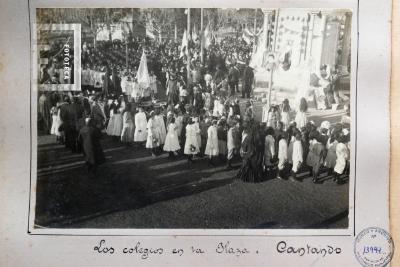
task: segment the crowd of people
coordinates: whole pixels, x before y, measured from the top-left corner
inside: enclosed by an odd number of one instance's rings
[[[193,86],[210,86],[210,79],[204,80],[203,76],[207,74],[216,78],[213,82],[215,87],[222,87],[222,80],[231,72],[228,83],[232,87],[238,87],[238,76],[242,74],[245,63],[250,61],[252,53],[252,47],[241,39],[226,37],[219,42],[214,40],[203,52],[203,60],[201,60],[201,48],[199,38],[189,41],[187,49],[178,42],[172,40],[161,42],[157,42],[148,38],[135,38],[130,42],[124,44],[120,41],[98,41],[95,47],[89,43],[84,42],[82,49],[82,89],[91,91],[102,92],[107,95],[111,93],[117,95],[124,93],[133,97],[142,97],[146,92],[135,91],[135,82],[137,82],[137,73],[140,62],[142,51],[146,53],[148,69],[157,80],[161,87],[168,87],[168,81],[176,81],[185,91],[189,96],[194,94]],[[190,72],[187,76],[187,61],[190,57]],[[231,65],[235,65],[235,71],[230,71]],[[171,98],[173,93],[180,94],[171,89]],[[127,80],[132,83],[120,83]]]
[[[260,122],[256,121],[252,102],[248,101],[244,110],[237,100],[221,102],[212,109],[189,104],[147,106],[128,101],[127,96],[105,99],[100,95],[89,95],[80,94],[76,96],[60,95],[53,93],[51,98],[42,93],[39,102],[39,112],[44,114],[48,102],[53,98],[58,98],[57,103],[48,113],[52,115],[51,133],[57,136],[58,141],[74,152],[83,152],[90,170],[95,172],[96,166],[104,162],[104,155],[101,149],[100,139],[106,135],[119,142],[123,142],[133,150],[148,149],[155,158],[166,151],[171,159],[186,157],[190,165],[207,157],[210,166],[225,164],[228,169],[234,168],[232,164],[241,160],[242,164],[237,176],[245,182],[259,182],[270,176],[298,181],[297,173],[309,170],[316,184],[319,179],[319,175],[325,167],[338,183],[342,183],[342,177],[348,174],[350,143],[350,120],[347,114],[340,123],[333,125],[326,121],[317,126],[306,117],[307,103],[303,98],[294,118],[287,99],[280,105],[271,107],[265,120]]]
[[[77,93],[69,92],[47,92],[40,95],[38,105],[38,120],[44,132],[54,134],[58,141],[74,152],[83,152],[90,172],[95,174],[97,166],[105,161],[100,139],[106,135],[135,149],[148,149],[155,158],[166,151],[171,159],[185,156],[190,164],[207,158],[210,166],[226,164],[228,169],[232,169],[235,162],[242,162],[237,176],[245,182],[257,182],[272,176],[299,181],[298,173],[308,170],[316,184],[324,166],[339,184],[349,171],[350,124],[348,115],[341,123],[333,125],[326,121],[317,126],[307,118],[307,101],[302,99],[299,106],[292,110],[287,99],[280,105],[269,105],[263,114],[262,122],[256,121],[252,101],[248,99],[244,107],[240,105],[238,92],[244,98],[250,98],[255,75],[249,64],[252,48],[241,40],[226,38],[219,43],[214,42],[204,51],[204,60],[202,61],[198,40],[192,41],[187,52],[182,54],[180,45],[174,41],[155,43],[147,39],[135,40],[126,47],[121,43],[104,42],[92,47],[84,42],[82,50],[82,91]],[[147,88],[141,88],[137,79],[137,71],[140,61],[141,51],[145,51],[151,81]],[[130,68],[126,68],[124,49],[128,49]],[[186,72],[187,58],[191,58],[189,76]]]

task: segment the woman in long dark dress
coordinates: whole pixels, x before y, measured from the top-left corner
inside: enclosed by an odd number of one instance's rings
[[[99,129],[95,127],[95,122],[89,118],[85,118],[85,124],[80,131],[78,137],[79,142],[82,146],[84,156],[89,173],[92,177],[96,175],[97,166],[105,162],[105,156],[100,143],[101,133]]]
[[[261,135],[260,133],[260,129],[258,125],[253,124],[250,126],[245,128],[242,139],[241,151],[241,155],[243,160],[241,168],[238,173],[238,178],[245,182],[261,182],[263,174],[262,164],[264,148]]]

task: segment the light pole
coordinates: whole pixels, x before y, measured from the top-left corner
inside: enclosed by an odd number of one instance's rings
[[[270,15],[272,14],[273,10],[263,8],[262,11],[264,14],[263,32],[264,42],[263,46],[264,52],[264,58],[265,58],[267,50],[268,50],[268,33],[269,27],[268,27]],[[265,60],[268,62],[263,62],[262,66],[263,65],[265,64],[269,73],[268,82],[269,91],[268,98],[268,105],[271,106],[272,85],[273,81],[274,64],[273,62],[269,62],[269,58],[268,56]]]
[[[204,11],[202,7],[201,10],[201,23],[200,27],[201,25],[200,34],[201,32],[200,39],[201,50],[200,52],[201,58],[201,62],[204,63],[204,38],[203,34],[204,36],[203,23],[203,19]]]
[[[254,24],[253,37],[254,35],[253,51],[257,50],[256,49],[256,41],[257,37],[256,39],[257,22],[257,8],[255,9],[254,18]]]
[[[187,84],[189,87],[190,81],[190,58],[189,43],[189,39],[188,37],[190,33],[190,8],[188,8],[187,11],[187,37],[186,35],[187,40],[187,44],[186,48],[187,52]]]

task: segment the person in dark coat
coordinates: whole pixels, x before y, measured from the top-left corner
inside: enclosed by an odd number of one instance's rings
[[[102,90],[103,95],[106,96],[109,94],[110,90],[110,86],[111,82],[110,81],[110,77],[111,71],[109,67],[107,65],[105,73],[103,77],[103,81]]]
[[[171,72],[170,77],[167,83],[168,92],[167,101],[169,105],[175,106],[176,104],[179,100],[179,90],[177,86],[177,83],[176,74]]]
[[[45,93],[44,93],[39,97],[38,106],[38,121],[41,122],[42,128],[46,135],[50,133],[51,123],[51,119],[50,108],[51,110],[50,102]]]
[[[117,70],[115,66],[114,65],[111,72],[112,80],[112,84],[113,90],[116,95],[120,95],[122,94],[121,81],[121,80],[118,75]]]
[[[70,114],[68,115],[69,121],[69,127],[67,128],[69,137],[68,139],[69,147],[72,151],[73,152],[78,152],[77,139],[79,131],[82,125],[80,125],[80,120],[82,119],[84,111],[82,106],[79,102],[77,97],[73,97],[72,99],[72,103],[68,106],[68,111],[66,111]]]
[[[91,118],[93,121],[93,125],[100,130],[104,128],[104,124],[106,120],[106,117],[99,104],[98,101],[97,97],[94,97],[91,111]]]
[[[217,69],[215,73],[213,78],[215,83],[216,84],[220,84],[225,77],[225,74],[221,67],[221,65],[217,65]]]
[[[105,157],[100,143],[101,133],[99,129],[94,126],[91,119],[87,118],[85,121],[85,125],[79,132],[78,139],[82,147],[83,153],[88,169],[90,175],[94,176],[97,170],[97,166],[105,162]]]
[[[194,97],[193,106],[195,111],[196,111],[198,115],[203,108],[204,106],[204,100],[201,92],[198,86],[194,86]]]
[[[247,61],[246,66],[243,72],[243,78],[242,93],[242,97],[245,98],[245,97],[250,98],[250,94],[252,87],[254,79],[254,73],[252,68],[250,67],[248,62]]]
[[[233,114],[231,115],[236,116],[240,116],[241,114],[240,110],[239,99],[235,99],[235,101],[230,104],[232,105],[230,105],[232,109]]]
[[[239,77],[239,71],[235,65],[236,64],[232,64],[229,70],[228,76],[228,80],[230,92],[230,96],[234,96],[236,91],[238,91]]]
[[[251,122],[245,121],[243,136],[242,140],[240,153],[242,158],[242,165],[237,175],[238,178],[245,182],[251,182],[253,183],[262,181],[263,171],[262,166],[263,154],[264,150],[263,141],[260,132],[259,126]]]
[[[318,131],[312,131],[309,136],[310,142],[310,147],[306,162],[307,164],[311,169],[313,180],[312,178],[313,183],[318,183],[318,179],[321,165],[322,165],[325,153],[325,149],[323,145],[322,144],[320,135]]]
[[[64,99],[65,104],[61,105],[60,108],[60,118],[62,122],[61,126],[61,130],[64,132],[65,138],[65,147],[73,151],[75,151],[76,145],[76,135],[74,139],[74,133],[76,130],[75,125],[75,121],[72,113],[71,112],[71,107],[70,98],[67,96],[65,96]]]

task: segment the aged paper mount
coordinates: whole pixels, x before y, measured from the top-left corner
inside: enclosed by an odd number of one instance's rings
[[[357,178],[355,200],[355,206],[350,202],[351,208],[357,210],[354,219],[355,227],[350,229],[350,236],[318,236],[319,230],[304,232],[297,236],[295,231],[282,230],[277,234],[271,236],[269,231],[251,236],[242,235],[243,231],[235,236],[235,229],[224,233],[219,230],[202,235],[192,231],[193,235],[179,236],[180,230],[170,232],[162,230],[163,236],[156,236],[154,230],[142,231],[143,236],[130,236],[133,231],[123,231],[118,233],[126,236],[112,236],[119,231],[95,230],[74,231],[72,235],[68,235],[68,230],[55,230],[41,236],[28,234],[27,220],[29,197],[30,149],[29,130],[31,126],[28,115],[31,111],[30,106],[29,75],[31,66],[29,48],[29,22],[26,3],[6,4],[3,10],[6,22],[1,26],[3,42],[0,46],[1,50],[1,92],[3,97],[0,109],[4,116],[0,119],[2,135],[0,162],[2,186],[1,190],[0,217],[0,248],[6,250],[6,256],[0,258],[0,263],[17,266],[92,265],[118,265],[147,264],[155,266],[187,266],[191,264],[195,266],[214,265],[239,266],[251,263],[255,266],[269,264],[273,265],[302,266],[359,266],[354,254],[354,240],[356,235],[368,227],[379,227],[388,230],[388,142],[389,136],[388,117],[389,49],[387,20],[381,19],[389,16],[389,1],[383,2],[374,1],[358,3],[354,1],[318,2],[290,1],[283,3],[274,2],[270,5],[291,8],[350,8],[358,12],[360,23],[360,41],[355,42],[360,49],[358,79],[357,142]],[[140,242],[145,247],[162,247],[166,251],[182,248],[189,252],[192,247],[206,250],[210,253],[202,256],[184,254],[181,258],[171,254],[165,254],[161,257],[152,257],[145,261],[137,257],[131,257],[118,254],[109,257],[97,254],[96,250],[104,239],[103,246],[112,246],[120,252],[125,246],[128,250]],[[340,256],[328,257],[316,257],[310,254],[303,257],[278,253],[277,246],[282,240],[301,248],[309,244],[320,248],[326,246],[340,247],[341,251]],[[245,250],[251,250],[254,254],[244,256],[220,255],[214,252],[221,242]],[[66,4],[62,2],[53,3],[39,1],[30,3],[32,8],[64,6],[75,7],[88,5],[77,1]],[[381,153],[373,158],[374,166],[369,166],[371,156],[364,150],[368,146],[372,146],[372,150]],[[129,1],[120,1],[119,6],[132,6]],[[48,251],[48,255],[60,255],[42,257],[40,251]],[[381,18],[376,24],[371,22],[373,17]],[[98,7],[107,7],[109,3],[99,3]],[[181,8],[185,3],[170,3]],[[371,120],[376,121],[376,127],[371,129]],[[383,133],[382,140],[375,140],[377,135]],[[160,3],[153,2],[148,5],[159,7]],[[268,3],[253,2],[261,7]],[[19,38],[13,31],[24,33]],[[379,37],[366,36],[372,33]],[[391,142],[396,142],[394,134]],[[372,139],[378,144],[370,144]],[[37,192],[34,186],[31,192]],[[147,5],[143,2],[137,6]],[[236,1],[237,7],[242,4]],[[354,104],[351,108],[356,111]],[[78,236],[79,232],[85,236]],[[374,38],[382,40],[378,42]],[[392,224],[394,231],[396,226]]]
[[[391,103],[391,153],[390,176],[390,217],[391,231],[396,244],[400,239],[400,178],[400,102],[400,77],[399,73],[400,65],[400,1],[394,0],[393,2],[392,19],[392,56],[391,95],[390,99]],[[397,249],[394,255],[392,264],[395,266],[400,264],[400,256],[399,249]]]

